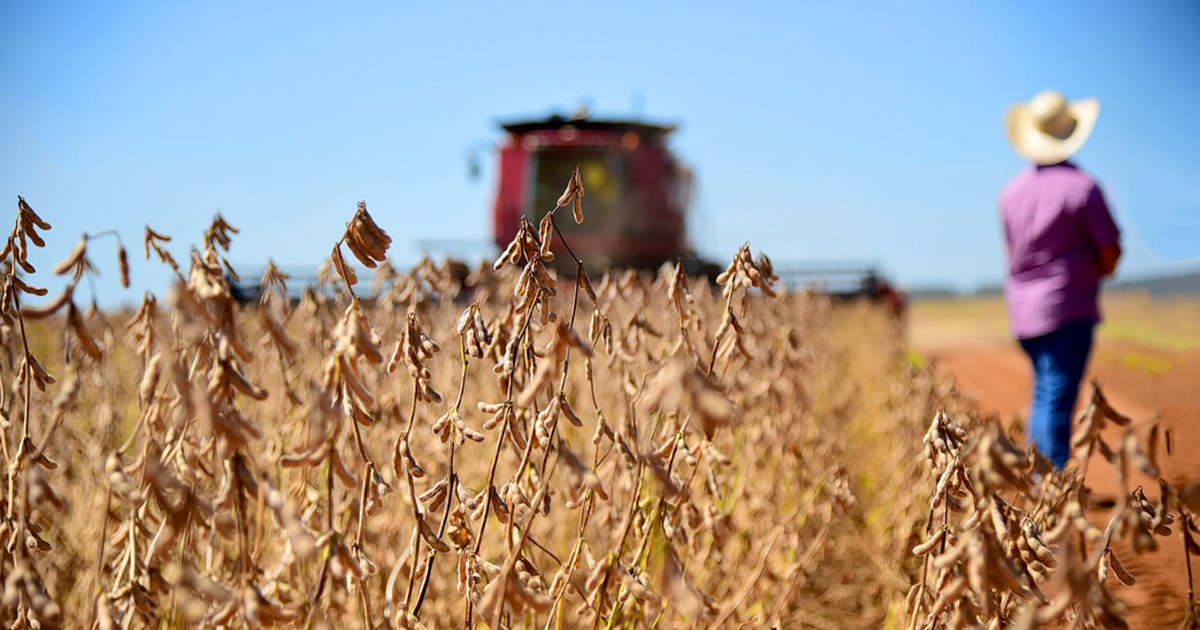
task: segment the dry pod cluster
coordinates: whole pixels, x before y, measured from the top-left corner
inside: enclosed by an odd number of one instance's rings
[[[1120,556],[1130,550],[1137,555],[1157,548],[1159,539],[1171,536],[1177,518],[1188,523],[1194,516],[1183,497],[1187,489],[1177,489],[1160,475],[1158,425],[1150,425],[1143,440],[1132,429],[1132,420],[1113,409],[1095,383],[1088,404],[1079,417],[1074,433],[1075,460],[1059,472],[1034,450],[1024,451],[1013,444],[994,421],[961,426],[938,412],[924,436],[925,452],[934,482],[922,540],[911,549],[923,564],[906,602],[911,628],[978,627],[996,628],[1073,627],[1128,628],[1128,608],[1119,597],[1120,588],[1137,582]],[[1111,466],[1122,492],[1100,522],[1087,515],[1101,508],[1093,503],[1087,480],[1089,463]],[[1191,556],[1200,550],[1185,525],[1181,551],[1190,567]],[[1130,487],[1134,471],[1153,481],[1156,498],[1150,499],[1144,486]],[[1194,601],[1178,613],[1188,627],[1195,627]],[[1116,445],[1108,443],[1118,430],[1124,430]]]

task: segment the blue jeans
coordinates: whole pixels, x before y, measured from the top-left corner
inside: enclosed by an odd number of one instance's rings
[[[1018,341],[1031,360],[1034,371],[1033,397],[1028,422],[1028,436],[1038,449],[1060,469],[1064,467],[1071,453],[1071,432],[1072,414],[1078,395],[1079,387],[1092,346],[1095,321],[1078,321],[1068,323],[1045,335]]]

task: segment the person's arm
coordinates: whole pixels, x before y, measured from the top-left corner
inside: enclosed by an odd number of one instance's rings
[[[1093,186],[1084,204],[1079,210],[1079,215],[1086,233],[1092,243],[1096,256],[1097,271],[1103,277],[1111,276],[1114,272],[1122,253],[1119,229],[1116,225],[1102,192],[1098,186]]]
[[[1123,252],[1119,243],[1112,243],[1112,244],[1102,247],[1099,253],[1099,269],[1101,277],[1107,277],[1112,275],[1115,271],[1118,262]]]

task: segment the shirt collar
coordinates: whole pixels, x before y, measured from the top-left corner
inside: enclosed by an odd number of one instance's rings
[[[1062,167],[1074,170],[1078,170],[1077,166],[1069,160],[1065,160],[1058,163],[1046,165],[1034,165],[1035,170],[1039,170]]]

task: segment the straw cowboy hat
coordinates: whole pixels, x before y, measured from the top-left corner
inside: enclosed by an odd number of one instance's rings
[[[1067,160],[1083,146],[1093,130],[1099,112],[1099,102],[1094,97],[1068,102],[1061,93],[1053,90],[1044,90],[1027,103],[1015,104],[1008,109],[1006,121],[1007,137],[1019,155],[1039,165],[1055,164]]]

